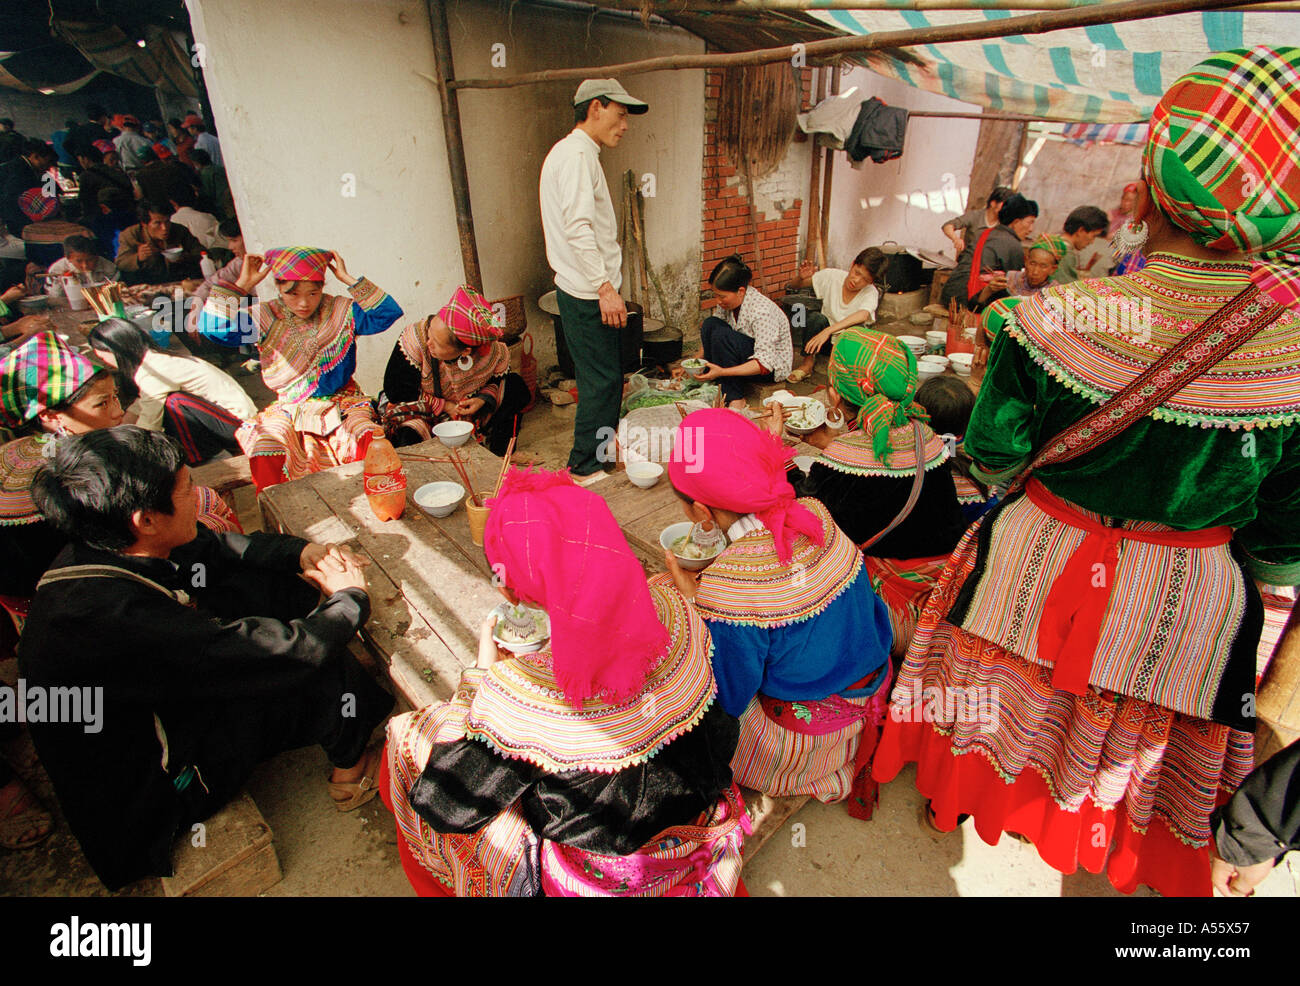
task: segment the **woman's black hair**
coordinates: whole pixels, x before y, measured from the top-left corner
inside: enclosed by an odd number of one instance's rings
[[[134,379],[147,353],[151,351],[162,351],[149,334],[133,322],[123,318],[114,318],[102,320],[88,333],[87,340],[92,350],[103,350],[112,354],[117,364],[116,379],[120,399],[124,407],[130,406],[139,397],[140,391]]]
[[[147,510],[170,515],[174,513],[173,496],[179,471],[185,460],[178,445],[166,435],[128,424],[61,438],[54,444],[53,456],[38,469],[33,481],[32,496],[37,509],[54,527],[70,538],[102,551],[120,551],[131,546],[136,540],[131,518],[136,511]]]
[[[112,372],[107,368],[100,367],[95,372],[62,402],[56,405],[51,405],[47,410],[59,412],[67,412],[69,408],[81,401],[88,395],[91,389]],[[39,433],[45,430],[38,417],[32,419],[27,426],[30,431]]]
[[[739,254],[733,254],[718,263],[710,274],[709,283],[716,290],[732,292],[748,286],[752,279],[752,271],[745,263]]]
[[[1006,186],[995,186],[988,198],[986,202],[986,207],[996,203],[1003,204],[1016,193],[1010,188]]]
[[[923,407],[930,416],[932,429],[939,435],[952,435],[959,441],[966,432],[975,403],[975,395],[964,381],[956,377],[940,375],[924,382],[916,392],[915,402]],[[970,481],[985,498],[988,494],[987,486],[974,477],[971,471],[972,460],[962,452],[951,457],[952,469]]]
[[[864,267],[872,277],[872,282],[878,289],[877,307],[888,289],[888,284],[884,277],[885,271],[888,264],[888,256],[878,247],[868,247],[863,250],[854,258],[853,265]]]
[[[1037,203],[1018,194],[1014,194],[1003,203],[998,215],[999,224],[1007,225],[1029,216],[1038,216],[1039,212]]]

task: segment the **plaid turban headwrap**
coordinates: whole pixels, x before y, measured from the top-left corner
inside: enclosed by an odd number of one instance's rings
[[[1142,172],[1161,211],[1203,245],[1224,252],[1244,251],[1252,254],[1300,247],[1300,149],[1297,145],[1300,122],[1300,47],[1263,47],[1214,53],[1171,86],[1153,111]]]
[[[264,255],[272,278],[278,281],[287,280],[324,283],[326,270],[332,258],[332,252],[318,248],[302,246],[291,246],[267,250]]]
[[[447,325],[458,340],[467,346],[481,346],[503,336],[503,327],[500,319],[483,296],[469,285],[461,285],[449,301],[438,313],[438,317]]]
[[[57,196],[46,196],[42,187],[35,187],[22,192],[18,197],[18,205],[26,217],[34,222],[40,222],[48,219],[55,214],[58,204]]]
[[[1047,252],[1053,256],[1058,262],[1064,258],[1069,249],[1069,244],[1061,234],[1045,234],[1038,237],[1030,246],[1029,250],[1039,249]]]
[[[72,395],[99,371],[88,359],[70,350],[53,332],[45,332],[34,336],[6,356],[0,363],[0,418],[9,428],[18,428],[35,418],[39,412],[65,404]]]
[[[829,381],[841,397],[860,408],[856,422],[871,439],[873,451],[882,462],[886,462],[889,451],[889,431],[914,419],[928,423],[929,417],[923,408],[912,403],[919,383],[915,355],[891,334],[875,330],[851,328],[841,333],[832,350],[828,371]]]

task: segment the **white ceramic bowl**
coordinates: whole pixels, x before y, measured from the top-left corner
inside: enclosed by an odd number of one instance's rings
[[[936,351],[946,347],[947,335],[946,331],[931,330],[925,333],[928,349]]]
[[[791,433],[797,435],[807,435],[815,431],[826,422],[826,407],[819,399],[812,397],[800,397],[792,401],[783,401],[785,406],[797,409],[802,406],[809,409],[808,416],[815,423],[809,427],[800,427],[787,420],[784,427]]]
[[[445,517],[454,512],[466,495],[464,487],[459,483],[444,481],[424,484],[415,491],[414,500],[422,510],[434,517]]]
[[[926,347],[926,341],[924,337],[909,335],[898,335],[897,340],[918,355],[924,354]]]
[[[953,370],[959,375],[964,376],[969,376],[972,370],[973,354],[967,353],[955,353],[948,357]]]
[[[664,467],[660,464],[652,462],[633,461],[626,464],[626,470],[628,478],[633,484],[642,489],[649,489],[657,483],[664,473]]]
[[[685,372],[692,377],[697,377],[707,370],[707,361],[701,360],[695,361],[693,357],[682,361],[681,365]]]
[[[184,247],[173,247],[171,248],[167,248],[161,251],[163,257],[168,260],[173,261],[177,260],[184,254]]]
[[[918,359],[918,367],[928,364],[935,366],[941,371],[947,369],[950,364],[950,359],[945,356],[932,354],[924,356]]]
[[[662,532],[659,539],[662,547],[671,551],[673,542],[684,535],[688,535],[694,525],[689,521],[684,521],[667,526]],[[703,559],[696,559],[686,558],[674,552],[675,557],[682,569],[689,571],[698,571],[704,569],[716,559],[717,555]]]
[[[499,645],[517,656],[537,652],[543,649],[549,641],[551,630],[549,617],[545,611],[534,607],[525,606],[521,607],[533,614],[536,620],[542,624],[545,634],[542,638],[525,643],[503,640],[498,634],[501,623],[511,604],[502,602],[491,611],[498,617],[498,623],[493,632],[493,637]]]
[[[436,424],[432,429],[434,434],[445,446],[452,448],[462,446],[468,441],[473,429],[472,423],[465,421],[447,421]]]
[[[943,374],[943,369],[933,364],[918,364],[917,376],[919,381],[924,382]]]
[[[807,475],[815,461],[812,456],[806,455],[800,455],[793,458],[794,465]]]

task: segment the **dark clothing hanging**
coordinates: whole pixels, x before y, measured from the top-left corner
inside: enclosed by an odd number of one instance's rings
[[[1230,800],[1216,810],[1210,821],[1218,853],[1224,860],[1237,866],[1247,866],[1280,856],[1290,850],[1300,849],[1300,740],[1268,759],[1248,776]]]
[[[97,731],[88,732],[84,723],[29,723],[29,729],[70,827],[100,879],[112,890],[146,876],[170,875],[170,849],[177,832],[209,816],[241,788],[254,764],[284,750],[319,743],[336,766],[351,766],[360,758],[372,730],[385,717],[393,702],[347,651],[347,645],[370,611],[367,594],[352,588],[325,598],[297,576],[304,539],[272,534],[215,534],[200,525],[196,539],[173,553],[172,560],[133,557],[72,544],[56,560],[50,574],[71,565],[111,565],[191,596],[191,607],[167,592],[125,576],[81,577],[46,584],[36,592],[19,646],[19,671],[28,688],[102,689]]]
[[[445,833],[474,833],[518,800],[531,829],[540,837],[597,854],[624,856],[633,853],[666,828],[691,823],[713,805],[732,782],[730,763],[739,737],[739,723],[715,701],[697,726],[666,745],[648,760],[612,774],[578,770],[556,775],[524,760],[502,758],[483,743],[466,739],[433,745],[427,765],[409,793],[410,805],[437,831]]]
[[[797,468],[790,471],[789,478],[798,496],[812,496],[826,505],[838,527],[856,543],[863,543],[884,528],[908,501],[913,477],[857,476],[833,470],[820,463],[814,463],[806,477]],[[949,463],[944,463],[925,472],[919,497],[910,514],[891,532],[871,546],[866,553],[874,557],[895,559],[930,558],[951,553],[967,527],[958,501]]]
[[[843,146],[851,161],[858,162],[870,157],[877,164],[900,157],[903,151],[908,117],[908,111],[902,108],[889,106],[875,96],[862,102],[858,116]]]

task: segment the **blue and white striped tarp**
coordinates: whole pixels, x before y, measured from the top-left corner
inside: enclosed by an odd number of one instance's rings
[[[867,65],[873,70],[919,88],[1002,111],[1071,121],[1101,123],[1146,121],[1166,88],[1210,52],[1259,44],[1300,45],[1300,13],[1223,11],[1184,14],[1033,35],[1014,35],[987,40],[930,44],[904,49],[918,59],[915,65],[879,52],[866,53]],[[996,21],[1031,12],[1002,10],[946,11],[823,10],[806,12],[847,34],[863,35],[980,20]]]

